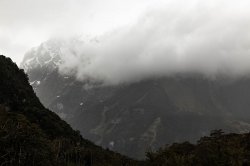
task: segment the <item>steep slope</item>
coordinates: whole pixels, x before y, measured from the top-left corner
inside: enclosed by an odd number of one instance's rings
[[[0,161],[1,165],[39,165],[43,166],[58,165],[138,165],[139,163],[126,157],[108,150],[104,150],[100,147],[87,140],[82,138],[79,132],[73,130],[66,122],[62,120],[54,113],[44,107],[36,96],[32,88],[29,84],[27,76],[24,71],[19,69],[10,59],[1,55],[0,58],[0,134]]]
[[[145,150],[153,148],[157,148],[167,143],[183,141],[195,141],[200,137],[209,134],[210,130],[221,128],[227,131],[234,132],[248,132],[250,128],[250,114],[249,110],[250,106],[250,78],[244,78],[235,79],[224,76],[219,76],[215,79],[210,79],[198,74],[175,75],[163,78],[153,79],[125,85],[99,87],[89,83],[88,81],[82,82],[77,81],[73,76],[67,75],[61,75],[58,71],[58,66],[54,66],[54,64],[60,65],[60,49],[64,46],[54,47],[49,43],[45,43],[35,49],[41,51],[29,52],[21,65],[27,72],[30,78],[30,83],[43,103],[62,118],[71,124],[74,128],[79,130],[87,138],[102,146],[115,150],[127,155],[140,158],[144,156]],[[51,60],[52,67],[43,61],[43,56],[54,57],[54,52],[57,52],[56,56],[57,58],[55,64]],[[45,49],[43,45],[50,45],[52,49]],[[37,59],[39,62],[35,61],[31,64],[29,59]]]

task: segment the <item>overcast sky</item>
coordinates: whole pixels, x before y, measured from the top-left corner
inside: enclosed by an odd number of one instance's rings
[[[250,0],[245,0],[0,0],[0,52],[12,58],[15,62],[20,63],[25,52],[31,48],[51,38],[62,37],[67,40],[68,45],[64,47],[62,56],[63,62],[60,66],[60,72],[66,73],[74,71],[75,76],[81,80],[91,78],[109,84],[118,84],[124,82],[136,81],[155,76],[164,76],[175,73],[198,72],[209,76],[213,76],[219,73],[226,73],[234,76],[250,74]],[[81,35],[85,42],[74,43],[69,40],[73,35]],[[89,36],[97,38],[98,42],[94,40],[86,41]]]
[[[163,0],[0,0],[0,53],[10,57],[16,62],[18,63],[22,60],[24,53],[32,47],[36,46],[54,36],[71,35],[88,35],[97,36],[105,32],[127,24],[130,24],[136,20],[145,10],[159,6],[165,3]]]

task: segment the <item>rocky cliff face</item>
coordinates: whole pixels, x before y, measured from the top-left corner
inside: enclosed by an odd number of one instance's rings
[[[201,136],[209,134],[210,130],[221,128],[227,131],[240,132],[246,132],[250,130],[250,90],[250,78],[244,78],[233,79],[225,76],[221,76],[215,79],[209,79],[197,74],[175,75],[163,78],[152,79],[130,84],[113,86],[96,86],[86,81],[77,81],[73,76],[67,75],[61,75],[58,71],[58,67],[61,63],[60,54],[60,50],[63,45],[59,43],[55,43],[50,41],[41,45],[27,54],[21,66],[25,69],[30,78],[30,82],[42,103],[68,122],[76,129],[80,130],[83,136],[104,147],[126,154],[130,156],[139,158],[143,156],[145,151],[150,148],[156,148],[167,143],[177,142],[186,140],[195,141]]]

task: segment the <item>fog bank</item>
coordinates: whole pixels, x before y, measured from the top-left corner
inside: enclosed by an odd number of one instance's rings
[[[184,1],[179,0],[175,1],[169,1],[168,5],[148,11],[135,23],[130,25],[125,26],[95,38],[89,40],[83,39],[83,41],[69,42],[67,47],[62,50],[62,56],[63,62],[60,68],[60,73],[72,73],[80,80],[84,80],[89,79],[102,82],[105,84],[116,84],[137,81],[153,77],[157,77],[169,75],[177,73],[187,73],[194,72],[203,74],[210,77],[219,74],[226,74],[234,76],[239,76],[249,74],[250,70],[250,2],[246,1],[227,1],[223,0],[217,1],[209,1],[199,0]]]

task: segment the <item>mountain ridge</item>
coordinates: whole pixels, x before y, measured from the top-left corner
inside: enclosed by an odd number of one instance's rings
[[[168,165],[172,166],[211,165],[240,165],[247,166],[250,162],[250,150],[249,133],[243,134],[225,134],[221,129],[212,131],[209,136],[203,136],[194,144],[188,142],[176,143],[171,144],[157,150],[148,149],[146,153],[146,160],[139,162],[118,154],[107,149],[105,150],[89,141],[82,138],[78,131],[74,131],[66,122],[62,120],[54,113],[45,108],[40,102],[28,82],[28,78],[24,71],[20,69],[8,58],[0,55],[0,150],[0,163],[3,165],[35,165],[39,166],[70,165],[98,166],[105,165],[124,165],[133,166],[148,165],[153,166]],[[153,142],[157,142],[155,128],[162,127],[162,121],[164,116],[158,117],[155,118],[148,129],[148,131],[143,134],[144,140],[153,135]],[[145,99],[148,94],[144,94],[144,96],[135,101],[140,103]],[[111,108],[105,108],[103,116],[107,116]],[[103,128],[103,125],[99,125],[94,131],[95,132]],[[115,124],[119,124],[119,119],[111,122]],[[139,109],[136,117],[144,111]],[[110,142],[111,147],[115,145],[115,142]],[[106,124],[105,120],[100,123]],[[132,134],[128,132],[122,134]],[[151,81],[146,83],[150,85]],[[132,127],[138,127],[132,124]],[[123,98],[124,94],[119,97]],[[182,117],[187,119],[187,116]],[[184,131],[177,131],[180,133]]]

